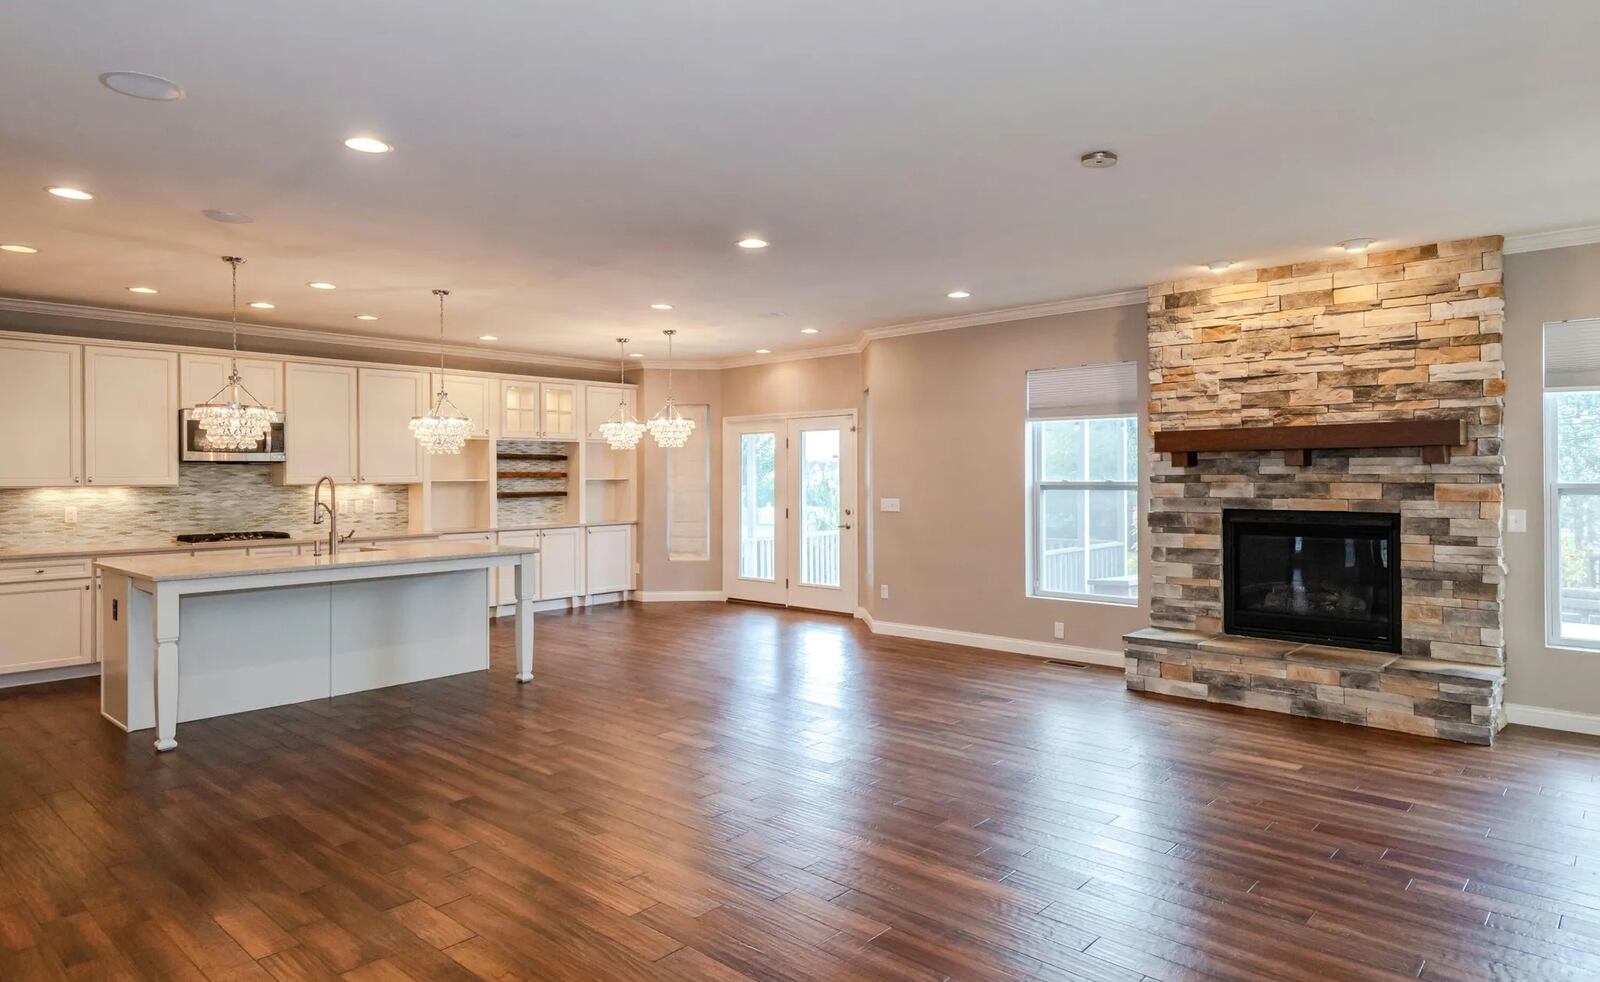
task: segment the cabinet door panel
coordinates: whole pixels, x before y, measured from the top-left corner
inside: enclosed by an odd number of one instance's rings
[[[584,529],[577,528],[543,530],[539,562],[540,600],[564,599],[576,596],[582,592],[583,574],[583,550],[581,540]]]
[[[499,384],[499,402],[501,414],[499,436],[503,439],[537,439],[539,434],[539,384],[535,382],[526,382],[503,378]]]
[[[81,372],[81,348],[73,345],[20,341],[0,341],[0,487],[72,486],[81,482],[82,425]]]
[[[90,616],[92,598],[89,579],[0,586],[0,674],[87,663],[92,659]]]
[[[360,385],[358,477],[362,483],[415,483],[421,481],[422,451],[409,426],[411,419],[425,412],[427,397],[427,378],[423,373],[380,369],[360,369]]]
[[[630,546],[630,528],[626,526],[588,527],[586,558],[587,583],[585,593],[590,595],[624,591],[632,588],[632,560]]]
[[[85,378],[85,483],[104,486],[175,485],[178,481],[178,354],[159,350],[86,347],[84,352]]]
[[[449,398],[459,411],[472,422],[471,437],[489,437],[492,422],[495,384],[496,380],[472,376],[445,375],[446,389]],[[439,374],[435,372],[429,374],[428,405],[439,388]]]
[[[613,417],[620,402],[626,405],[632,414],[637,415],[634,390],[608,386],[589,385],[585,387],[585,418],[587,439],[595,440],[602,439],[597,427]]]
[[[185,353],[180,354],[181,408],[191,408],[212,398],[226,385],[233,359],[226,355]],[[283,384],[283,364],[278,361],[242,358],[237,361],[243,386],[263,405],[280,412],[284,409]]]
[[[328,365],[289,363],[285,370],[285,425],[286,461],[283,472],[283,484],[312,484],[327,475],[338,482],[353,482],[356,476],[357,373],[355,369]]]
[[[540,430],[543,438],[554,440],[580,440],[584,432],[582,399],[579,385],[568,383],[540,383]]]

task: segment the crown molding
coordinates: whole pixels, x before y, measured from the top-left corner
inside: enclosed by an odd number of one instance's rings
[[[0,296],[0,311],[47,317],[132,325],[228,335],[233,329],[231,323],[207,318]],[[265,338],[335,346],[429,354],[439,354],[439,342],[266,324],[250,321],[239,325],[240,334],[252,338]],[[443,349],[448,356],[475,358],[499,362],[594,370],[610,370],[616,367],[613,361],[547,354],[525,349],[493,348],[447,343]]]
[[[1503,250],[1504,254],[1514,254],[1548,250],[1596,243],[1600,243],[1600,224],[1570,228],[1508,236],[1504,238]]]
[[[871,341],[902,336],[943,331],[1086,311],[1134,305],[1145,305],[1149,294],[1145,288],[1116,292],[1030,305],[1006,308],[867,329],[862,334],[862,346]]]

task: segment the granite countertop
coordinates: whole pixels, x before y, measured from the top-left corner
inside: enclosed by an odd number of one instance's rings
[[[123,538],[113,542],[64,544],[58,547],[36,547],[14,548],[0,546],[0,562],[79,558],[92,558],[146,554],[184,553],[293,545],[306,546],[326,541],[326,535],[293,535],[289,538],[192,544],[177,543],[170,538],[144,540]],[[357,532],[346,544],[434,538],[444,535],[456,535],[637,524],[631,522],[556,522],[509,525],[494,529],[478,527],[436,529],[431,531]]]
[[[486,543],[450,542],[425,542],[361,548],[344,545],[337,556],[287,555],[267,555],[247,556],[224,553],[213,555],[142,555],[98,561],[96,565],[103,570],[124,574],[136,580],[156,582],[231,577],[311,570],[336,570],[482,557],[511,557],[532,554],[539,550],[529,547],[503,547]]]

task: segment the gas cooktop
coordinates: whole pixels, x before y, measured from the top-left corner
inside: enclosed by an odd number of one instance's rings
[[[287,539],[291,536],[285,531],[235,531],[182,534],[175,536],[176,541],[186,544],[279,539]]]

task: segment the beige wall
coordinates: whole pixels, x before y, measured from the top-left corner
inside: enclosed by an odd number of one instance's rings
[[[667,451],[660,449],[648,435],[640,444],[639,551],[641,590],[648,592],[718,592],[721,588],[721,548],[720,525],[722,373],[717,371],[681,370],[673,372],[672,391],[679,406],[702,404],[710,406],[711,518],[711,553],[707,561],[671,561],[667,555],[666,522]],[[628,379],[640,385],[637,414],[644,421],[661,408],[667,393],[666,371],[658,370],[629,372]]]
[[[1121,634],[1148,625],[1148,600],[1135,607],[1026,597],[1025,372],[1033,369],[1112,361],[1134,361],[1139,365],[1143,397],[1147,346],[1144,306],[1138,305],[874,341],[865,354],[873,486],[874,584],[863,583],[863,603],[877,620],[1050,642],[1055,621],[1064,622],[1066,644],[1121,652]],[[899,497],[903,511],[889,514],[876,510],[882,497]],[[1148,576],[1140,584],[1141,599],[1149,596]],[[878,597],[881,584],[891,587],[888,601]]]
[[[724,370],[722,383],[726,417],[853,409],[859,410],[863,385],[861,355],[853,354],[832,357],[776,363]]]
[[[1507,383],[1505,440],[1507,508],[1528,510],[1528,531],[1505,535],[1507,566],[1507,702],[1587,713],[1600,713],[1600,652],[1548,648],[1544,642],[1543,608],[1545,523],[1543,481],[1542,384],[1542,327],[1546,322],[1600,317],[1600,244],[1506,256],[1505,262],[1506,326],[1504,353]]]

